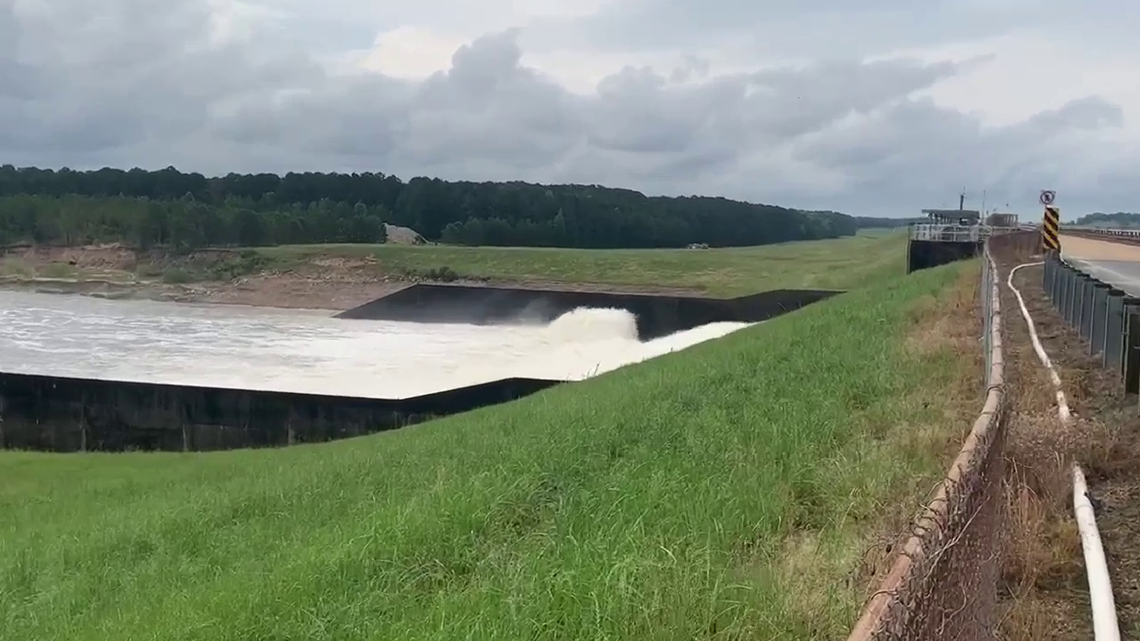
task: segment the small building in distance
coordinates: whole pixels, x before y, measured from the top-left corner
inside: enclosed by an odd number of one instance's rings
[[[1018,214],[1008,213],[991,212],[986,219],[986,224],[992,227],[1012,228],[1018,226],[1019,223]]]

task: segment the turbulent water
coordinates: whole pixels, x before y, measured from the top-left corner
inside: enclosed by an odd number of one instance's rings
[[[577,380],[718,337],[747,326],[741,323],[715,323],[643,343],[638,341],[634,316],[624,309],[576,309],[545,325],[477,326],[332,319],[324,312],[128,301],[108,301],[95,298],[0,291],[0,371],[50,375],[382,398],[402,398],[514,376],[564,380]]]

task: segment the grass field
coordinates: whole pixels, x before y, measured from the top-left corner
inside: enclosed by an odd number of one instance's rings
[[[830,240],[794,242],[756,247],[697,250],[604,250],[388,245],[322,245],[290,246],[256,249],[274,268],[292,268],[318,257],[339,256],[353,258],[375,256],[375,270],[393,274],[422,275],[446,267],[462,277],[503,281],[533,281],[689,288],[714,295],[733,296],[780,288],[844,289],[878,281],[905,271],[906,234],[895,230],[868,230],[854,237]]]
[[[957,385],[968,389],[968,415],[977,410],[976,336],[970,334],[977,261],[927,271],[856,291],[707,344],[504,405],[366,438],[285,449],[195,454],[53,455],[0,451],[0,639],[292,640],[463,639],[820,639],[842,637],[866,593],[865,555],[877,533],[897,530],[944,468],[968,423],[950,400]]]

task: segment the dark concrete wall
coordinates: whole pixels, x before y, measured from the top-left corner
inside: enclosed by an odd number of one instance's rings
[[[83,379],[0,373],[0,448],[66,452],[144,450],[177,451],[200,451],[275,446],[338,439],[392,429],[440,416],[454,414],[519,398],[561,383],[553,380],[508,379],[402,400],[381,400],[302,394]]]
[[[907,269],[908,273],[974,257],[980,254],[982,247],[982,243],[968,242],[946,242],[915,240],[908,240],[907,257]]]
[[[759,322],[832,296],[842,292],[827,290],[777,290],[731,299],[615,293],[442,285],[415,285],[339,314],[338,318],[434,323],[497,324],[515,322],[549,322],[576,308],[583,307],[626,309],[636,315],[640,340],[648,340],[713,322]]]

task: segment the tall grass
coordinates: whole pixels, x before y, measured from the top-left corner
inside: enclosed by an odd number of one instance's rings
[[[903,345],[917,308],[974,265],[942,268],[843,296],[722,339],[505,405],[365,438],[285,449],[195,454],[52,455],[0,452],[0,637],[6,639],[304,640],[449,639],[772,639],[833,638],[843,633],[859,609],[861,555],[883,504],[921,495],[946,462],[907,434],[943,419],[941,408],[927,401],[947,379],[954,353],[911,354]]]

